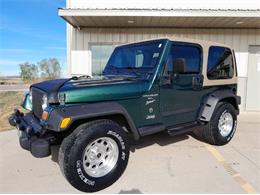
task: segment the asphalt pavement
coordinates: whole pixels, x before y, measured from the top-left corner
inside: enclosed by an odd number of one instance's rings
[[[234,138],[228,145],[218,147],[205,144],[197,140],[190,135],[183,135],[175,137],[171,137],[164,133],[154,135],[146,137],[133,146],[131,152],[128,166],[125,172],[118,181],[108,188],[98,193],[253,193],[260,192],[260,113],[242,113],[239,118],[238,128]],[[53,148],[53,155],[47,158],[39,159],[32,157],[30,153],[21,149],[18,142],[16,131],[0,132],[0,193],[80,193],[69,184],[63,177],[59,169],[57,162],[57,154],[58,148]]]

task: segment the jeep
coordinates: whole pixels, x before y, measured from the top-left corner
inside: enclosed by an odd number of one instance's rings
[[[234,51],[228,46],[217,43],[195,40],[175,38],[165,38],[121,45],[116,47],[110,57],[103,71],[101,76],[91,77],[86,75],[76,76],[66,79],[60,79],[41,82],[30,86],[30,91],[26,93],[22,106],[29,111],[25,114],[16,109],[9,119],[9,123],[17,128],[19,132],[19,141],[22,148],[31,152],[33,156],[39,158],[51,155],[51,147],[55,145],[61,145],[59,149],[58,160],[61,171],[70,184],[80,191],[93,192],[101,190],[113,184],[122,174],[127,166],[131,141],[138,140],[145,136],[161,132],[165,132],[172,136],[192,132],[201,140],[214,145],[223,145],[228,143],[235,133],[239,111],[240,98],[237,94],[237,72]]]

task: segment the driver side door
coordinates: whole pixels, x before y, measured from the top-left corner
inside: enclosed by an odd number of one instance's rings
[[[172,42],[172,44],[164,71],[160,86],[160,107],[162,118],[163,123],[167,126],[172,126],[184,123],[192,122],[196,120],[197,113],[200,106],[200,102],[203,95],[202,85],[203,81],[202,70],[202,50],[200,45],[187,43]]]

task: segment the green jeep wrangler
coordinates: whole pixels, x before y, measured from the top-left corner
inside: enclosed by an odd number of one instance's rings
[[[61,144],[58,157],[61,171],[71,185],[84,192],[92,192],[101,190],[113,184],[123,173],[127,165],[129,157],[129,141],[140,139],[145,136],[161,132],[165,132],[171,135],[186,133],[191,131],[202,140],[208,143],[216,145],[223,145],[228,143],[235,133],[239,111],[240,98],[237,94],[237,72],[234,51],[227,46],[221,44],[194,40],[173,38],[173,39],[160,39],[122,45],[115,48],[103,71],[102,76],[93,79],[88,76],[81,76],[65,79],[51,80],[31,85],[30,90],[25,96],[22,106],[30,112],[24,114],[16,109],[9,119],[9,123],[19,129],[19,140],[22,148],[30,151],[32,155],[38,158],[50,156],[51,152],[51,146]]]

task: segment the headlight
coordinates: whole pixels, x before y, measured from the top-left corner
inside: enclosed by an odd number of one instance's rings
[[[48,100],[47,95],[44,95],[42,98],[42,109],[45,110],[47,108],[48,104]]]
[[[30,90],[28,97],[28,103],[30,107],[30,110],[32,110],[32,91]]]
[[[65,93],[59,93],[58,98],[60,104],[63,105],[65,104],[65,100],[66,96]]]

